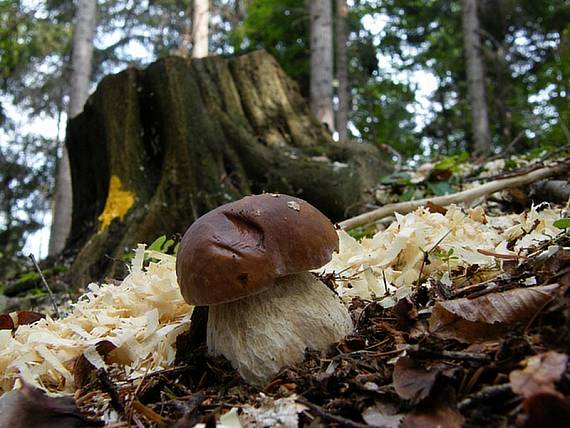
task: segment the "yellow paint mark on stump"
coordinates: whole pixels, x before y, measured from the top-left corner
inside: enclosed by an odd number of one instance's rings
[[[111,223],[113,219],[118,218],[122,221],[124,217],[134,203],[134,193],[122,189],[122,183],[118,176],[112,175],[110,180],[109,191],[104,210],[98,218],[100,222],[99,231],[100,232],[106,229]]]

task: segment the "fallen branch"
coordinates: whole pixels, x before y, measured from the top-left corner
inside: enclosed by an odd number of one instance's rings
[[[542,179],[564,173],[570,169],[570,159],[566,159],[552,166],[544,167],[519,176],[511,177],[487,183],[475,188],[448,195],[390,204],[369,212],[354,217],[343,221],[338,224],[343,229],[350,229],[371,223],[397,212],[401,214],[406,214],[430,202],[434,204],[443,206],[477,199],[508,188],[526,185]]]

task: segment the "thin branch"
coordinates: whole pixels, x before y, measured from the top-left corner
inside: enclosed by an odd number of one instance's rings
[[[301,404],[307,406],[311,411],[315,413],[320,417],[325,420],[339,424],[343,427],[352,428],[368,428],[372,427],[379,428],[387,428],[384,426],[363,424],[363,423],[356,422],[346,418],[329,413],[322,408],[310,402],[303,399],[297,399],[296,401]]]
[[[523,175],[494,181],[484,184],[478,187],[449,195],[404,202],[386,205],[380,208],[340,222],[339,225],[342,229],[349,229],[375,222],[396,212],[405,214],[425,205],[429,202],[443,206],[472,200],[513,187],[526,185],[545,178],[563,173],[570,170],[570,158],[566,158],[555,165],[541,168]]]
[[[56,304],[54,296],[41,270],[38,264],[35,259],[34,255],[30,253],[29,256],[36,269],[39,274],[43,284],[48,293],[49,297],[54,309],[55,313],[59,319],[60,315],[57,304]]]

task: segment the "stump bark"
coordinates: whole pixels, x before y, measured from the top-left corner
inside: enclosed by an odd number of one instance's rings
[[[327,130],[311,114],[295,83],[289,79],[271,56],[261,50],[232,59],[213,57],[194,59],[171,57],[159,60],[143,70],[132,68],[103,79],[80,115],[69,122],[66,143],[69,152],[73,186],[73,208],[71,234],[67,244],[67,252],[76,256],[70,272],[74,284],[84,285],[86,281],[117,274],[116,269],[125,263],[113,263],[138,243],[147,243],[164,234],[182,233],[199,216],[220,205],[251,193],[280,192],[298,196],[310,202],[334,220],[339,220],[362,210],[371,197],[367,192],[390,167],[387,155],[371,145],[358,143],[335,143]],[[113,207],[118,185],[126,207]],[[102,226],[110,218],[110,225]]]

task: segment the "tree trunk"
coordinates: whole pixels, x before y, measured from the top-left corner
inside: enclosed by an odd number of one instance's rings
[[[485,89],[485,76],[481,52],[480,32],[477,8],[477,0],[462,0],[462,17],[468,87],[472,116],[472,131],[474,143],[474,151],[475,155],[486,155],[490,154],[490,134]]]
[[[569,114],[570,106],[570,50],[568,47],[570,29],[567,28],[559,32],[559,38],[558,59],[560,66],[560,88],[566,93],[566,106],[562,103],[559,108],[560,122],[563,126],[568,126],[568,121],[570,118]]]
[[[96,0],[80,0],[77,7],[75,29],[74,27],[73,43],[71,83],[68,118],[73,118],[81,112],[88,96],[93,52],[93,42],[96,25]],[[54,202],[51,231],[48,251],[50,255],[57,254],[63,250],[70,230],[72,210],[72,188],[69,162],[67,150],[64,145],[61,157],[58,163],[56,178]]]
[[[350,101],[348,79],[347,37],[347,26],[348,8],[346,0],[337,0],[336,43],[336,66],[338,85],[338,108],[337,113],[336,128],[339,134],[339,140],[342,141],[346,140],[348,135],[347,130]]]
[[[513,140],[515,133],[513,130],[513,115],[508,101],[513,98],[513,91],[511,83],[511,71],[507,59],[507,51],[502,43],[497,45],[493,51],[494,63],[494,70],[493,77],[495,82],[493,99],[497,118],[497,123],[496,127],[503,147],[507,147]]]
[[[83,113],[70,122],[67,143],[70,155],[73,181],[74,209],[69,251],[78,253],[70,272],[74,285],[106,275],[117,275],[126,251],[143,242],[150,243],[159,236],[181,233],[199,216],[222,204],[251,193],[280,192],[302,197],[336,221],[362,210],[372,199],[369,191],[390,168],[373,145],[335,143],[328,132],[312,116],[295,83],[287,77],[274,59],[262,50],[229,60],[212,56],[200,60],[169,57],[152,64],[145,70],[130,69],[104,79],[89,100]]]
[[[312,0],[310,3],[310,17],[311,21],[310,32],[311,53],[310,60],[311,71],[310,82],[310,94],[311,108],[313,113],[320,122],[326,124],[332,133],[334,130],[334,117],[332,100],[333,90],[332,84],[333,76],[333,48],[332,25],[332,11],[331,0]]]
[[[192,31],[193,29],[191,19],[192,12],[193,8],[191,2],[186,11],[184,11],[185,17],[183,29],[180,36],[180,40],[178,46],[176,50],[176,54],[180,56],[185,57],[189,56],[191,51],[192,39]]]
[[[192,58],[200,58],[208,56],[208,34],[209,12],[209,0],[194,0],[192,27],[192,43],[193,41],[192,54]]]

